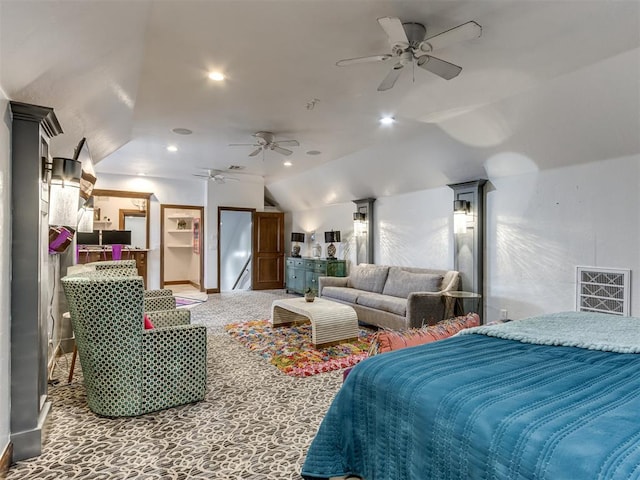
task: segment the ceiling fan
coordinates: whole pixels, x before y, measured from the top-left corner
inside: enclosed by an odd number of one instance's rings
[[[272,132],[260,131],[252,135],[257,139],[254,143],[238,144],[229,144],[229,146],[250,146],[257,147],[248,155],[252,157],[266,150],[272,150],[286,156],[292,155],[293,151],[282,147],[282,145],[295,146],[299,146],[299,142],[295,140],[275,140],[275,136]]]
[[[223,184],[229,181],[240,181],[238,178],[226,176],[223,171],[215,169],[204,169],[207,170],[207,174],[192,174],[195,176],[200,177],[207,178],[216,182],[216,183]]]
[[[482,27],[474,21],[470,21],[433,36],[425,38],[427,30],[423,24],[412,22],[402,23],[397,17],[382,17],[377,20],[386,33],[392,48],[391,54],[382,54],[341,60],[336,63],[337,66],[346,66],[363,63],[383,61],[395,59],[395,63],[391,70],[378,87],[378,91],[388,90],[394,86],[404,67],[410,64],[415,65],[448,80],[457,76],[461,71],[461,67],[429,55],[433,51],[455,43],[480,37],[482,32]]]

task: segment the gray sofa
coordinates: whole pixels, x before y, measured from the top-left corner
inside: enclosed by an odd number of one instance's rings
[[[318,294],[323,298],[352,306],[356,311],[359,321],[370,325],[397,330],[420,327],[424,325],[432,325],[444,319],[453,316],[452,307],[452,302],[445,302],[442,293],[449,290],[457,290],[459,286],[459,275],[458,271],[366,264],[361,264],[351,269],[350,275],[346,277],[320,277]]]

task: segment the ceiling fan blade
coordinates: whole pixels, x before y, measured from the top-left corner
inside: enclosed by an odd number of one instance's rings
[[[374,62],[381,61],[385,61],[393,56],[389,54],[382,54],[380,55],[376,55],[346,59],[341,60],[335,63],[338,66],[347,66],[357,64]]]
[[[277,145],[273,145],[272,150],[273,150],[283,155],[289,156],[290,155],[293,153],[292,151],[278,146]]]
[[[210,178],[210,176],[209,175],[193,174],[192,174],[193,176],[205,178]]]
[[[390,40],[391,45],[396,45],[400,44],[405,46],[409,46],[409,41],[401,21],[396,17],[382,17],[378,18],[378,22],[385,31]]]
[[[380,91],[385,91],[390,89],[394,86],[402,71],[403,65],[401,64],[396,64],[392,70],[386,76],[379,86],[377,90]]]
[[[262,149],[262,147],[259,147],[254,150],[254,151],[249,154],[250,157],[253,157],[259,154]]]
[[[429,55],[424,55],[418,58],[417,63],[418,66],[445,79],[449,80],[457,76],[462,71],[462,67],[453,64]]]
[[[228,144],[228,146],[258,146],[258,144],[252,143],[235,143],[231,144]]]
[[[296,140],[279,140],[276,142],[278,145],[282,145],[299,146],[299,142]]]
[[[429,52],[443,48],[449,45],[468,40],[471,40],[480,37],[482,33],[482,27],[474,21],[470,21],[468,22],[426,39],[419,45],[420,51]]]

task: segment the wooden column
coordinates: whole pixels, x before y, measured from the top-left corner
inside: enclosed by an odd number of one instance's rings
[[[52,108],[44,107],[11,101],[12,121],[12,175],[11,180],[12,244],[11,259],[12,263],[11,296],[11,404],[10,425],[14,462],[39,455],[42,447],[42,431],[50,406],[47,396],[47,369],[48,347],[47,310],[50,283],[46,266],[48,262],[48,184],[42,182],[44,162],[49,160],[49,138],[63,132]]]
[[[484,273],[484,192],[485,179],[448,185],[454,190],[454,201],[459,200],[469,202],[469,219],[466,233],[454,233],[454,269],[460,272],[461,278],[460,290],[467,291],[484,295],[483,277]],[[481,297],[478,307],[478,314],[483,322],[483,314],[484,304]]]

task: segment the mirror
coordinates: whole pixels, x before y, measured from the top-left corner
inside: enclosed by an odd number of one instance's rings
[[[149,249],[149,230],[150,226],[149,211],[151,193],[97,189],[94,189],[92,195],[94,199],[94,230],[131,230],[131,248]]]

